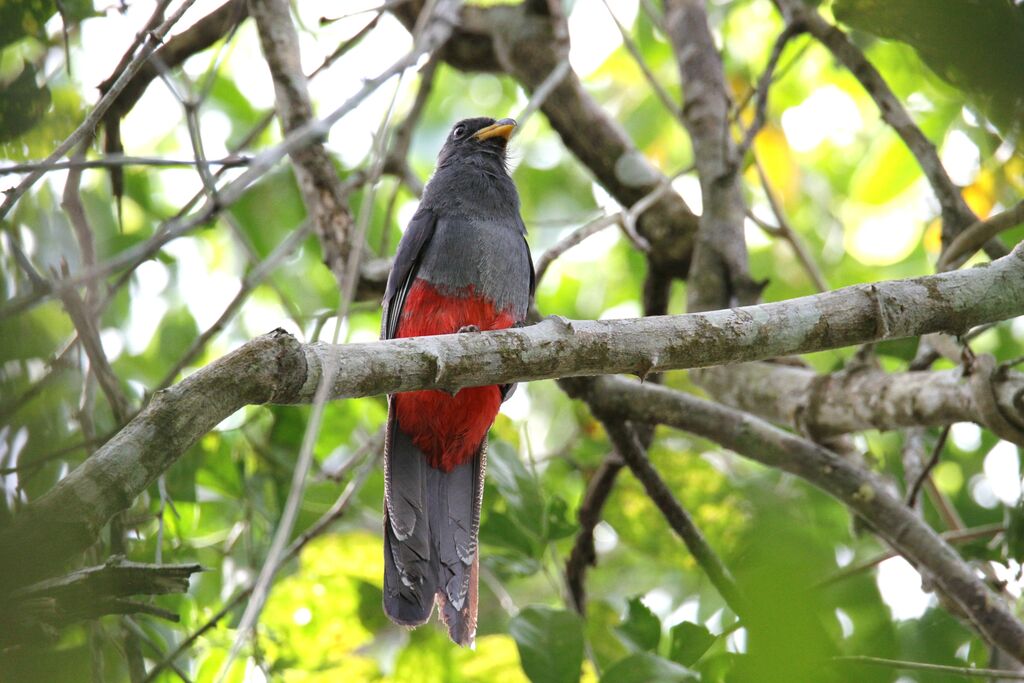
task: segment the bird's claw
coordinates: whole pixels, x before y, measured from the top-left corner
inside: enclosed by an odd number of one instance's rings
[[[480,328],[476,325],[466,325],[459,328],[457,332],[460,333],[468,333],[481,332]]]

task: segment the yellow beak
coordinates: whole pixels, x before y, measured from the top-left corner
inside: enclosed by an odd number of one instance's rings
[[[508,141],[517,124],[512,118],[505,118],[476,132],[473,136],[477,141],[483,141],[495,137],[501,137]]]

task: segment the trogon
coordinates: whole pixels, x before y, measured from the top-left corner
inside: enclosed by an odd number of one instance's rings
[[[506,146],[516,124],[512,119],[473,118],[459,121],[449,133],[419,205],[398,246],[383,302],[382,338],[388,339],[508,328],[525,320],[533,293],[535,277],[517,192],[506,165]],[[390,395],[385,445],[384,576],[384,611],[396,623],[413,627],[429,620],[435,603],[454,643],[471,645],[476,631],[478,592],[478,532],[485,471],[487,433],[512,385],[495,385],[460,389],[455,395],[431,389]]]

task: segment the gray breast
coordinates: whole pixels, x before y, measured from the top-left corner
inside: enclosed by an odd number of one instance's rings
[[[457,215],[443,216],[438,219],[434,235],[424,253],[418,274],[448,296],[462,294],[472,285],[476,294],[493,300],[499,310],[510,310],[518,321],[524,319],[529,304],[530,256],[517,216],[511,215],[497,219],[493,214],[487,215],[468,211]]]

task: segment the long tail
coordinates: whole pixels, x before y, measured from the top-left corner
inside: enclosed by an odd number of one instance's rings
[[[448,472],[430,467],[425,456],[398,427],[393,412],[390,406],[385,446],[384,577],[384,609],[389,618],[399,624],[413,626],[427,622],[436,598],[441,616],[453,641],[461,645],[470,645],[475,638],[477,615],[478,557],[477,540],[486,461],[486,439],[480,446],[473,458]]]

